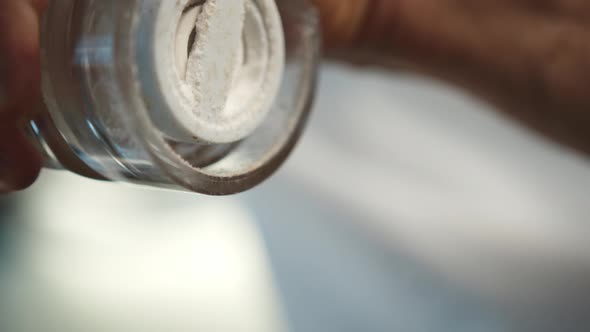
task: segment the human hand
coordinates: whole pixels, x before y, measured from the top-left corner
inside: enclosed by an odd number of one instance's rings
[[[341,54],[358,50],[370,51],[427,74],[457,83],[492,102],[511,115],[552,138],[590,154],[590,2],[586,0],[320,0],[313,0],[320,9],[328,51]]]
[[[48,0],[0,0],[0,194],[24,188],[30,185],[38,176],[41,166],[41,159],[39,155],[27,139],[21,127],[26,118],[28,113],[34,109],[39,99],[40,91],[39,29],[39,19],[41,13],[47,5]]]

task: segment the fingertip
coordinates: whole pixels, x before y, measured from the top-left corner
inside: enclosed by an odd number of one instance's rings
[[[0,194],[3,193],[5,194],[24,190],[32,186],[37,180],[41,172],[41,168],[33,168],[31,167],[26,170],[29,172],[15,172],[17,173],[10,172],[0,175]]]
[[[2,133],[0,136],[0,193],[7,193],[25,189],[32,185],[36,180],[40,173],[42,165],[42,158],[27,138],[23,131],[16,127],[10,127],[3,125],[1,129]]]

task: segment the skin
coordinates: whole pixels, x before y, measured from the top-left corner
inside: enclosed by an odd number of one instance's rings
[[[39,83],[40,77],[39,44],[39,16],[47,4],[46,0],[0,0],[0,49],[2,53],[0,57],[0,192],[7,192],[28,187],[38,176],[41,165],[41,159],[32,146],[27,140],[21,128],[24,120],[38,101],[40,92]]]
[[[351,54],[358,53],[374,55],[360,58],[365,62],[391,63],[457,84],[496,105],[499,109],[550,138],[584,153],[590,153],[590,1],[583,0],[323,0],[313,0],[320,9],[328,52],[349,59]]]
[[[358,63],[400,66],[457,84],[495,104],[503,111],[554,140],[585,153],[590,153],[590,1],[585,0],[310,0],[318,6],[321,16],[327,53],[334,57]],[[0,101],[0,191],[6,192],[26,187],[36,179],[41,164],[39,157],[25,140],[19,125],[38,101],[39,81],[38,18],[49,0],[0,0],[0,50],[8,50],[0,57],[0,91],[7,97]]]

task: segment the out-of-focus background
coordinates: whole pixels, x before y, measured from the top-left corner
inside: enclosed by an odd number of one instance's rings
[[[590,327],[590,162],[547,142],[496,114],[490,108],[450,87],[412,75],[325,65],[317,105],[307,134],[289,162],[276,176],[255,190],[235,197],[219,198],[91,181],[61,172],[47,171],[31,190],[3,200],[0,239],[0,332],[144,332],[225,331],[288,332],[401,331],[405,332],[587,331]]]

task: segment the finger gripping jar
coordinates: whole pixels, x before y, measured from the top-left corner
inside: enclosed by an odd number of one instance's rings
[[[42,22],[42,86],[44,105],[30,124],[30,131],[47,161],[47,167],[65,169],[90,178],[183,189],[211,195],[226,195],[248,190],[272,175],[288,156],[301,135],[311,108],[316,82],[320,40],[316,13],[307,0],[100,0],[61,0],[51,2]]]

